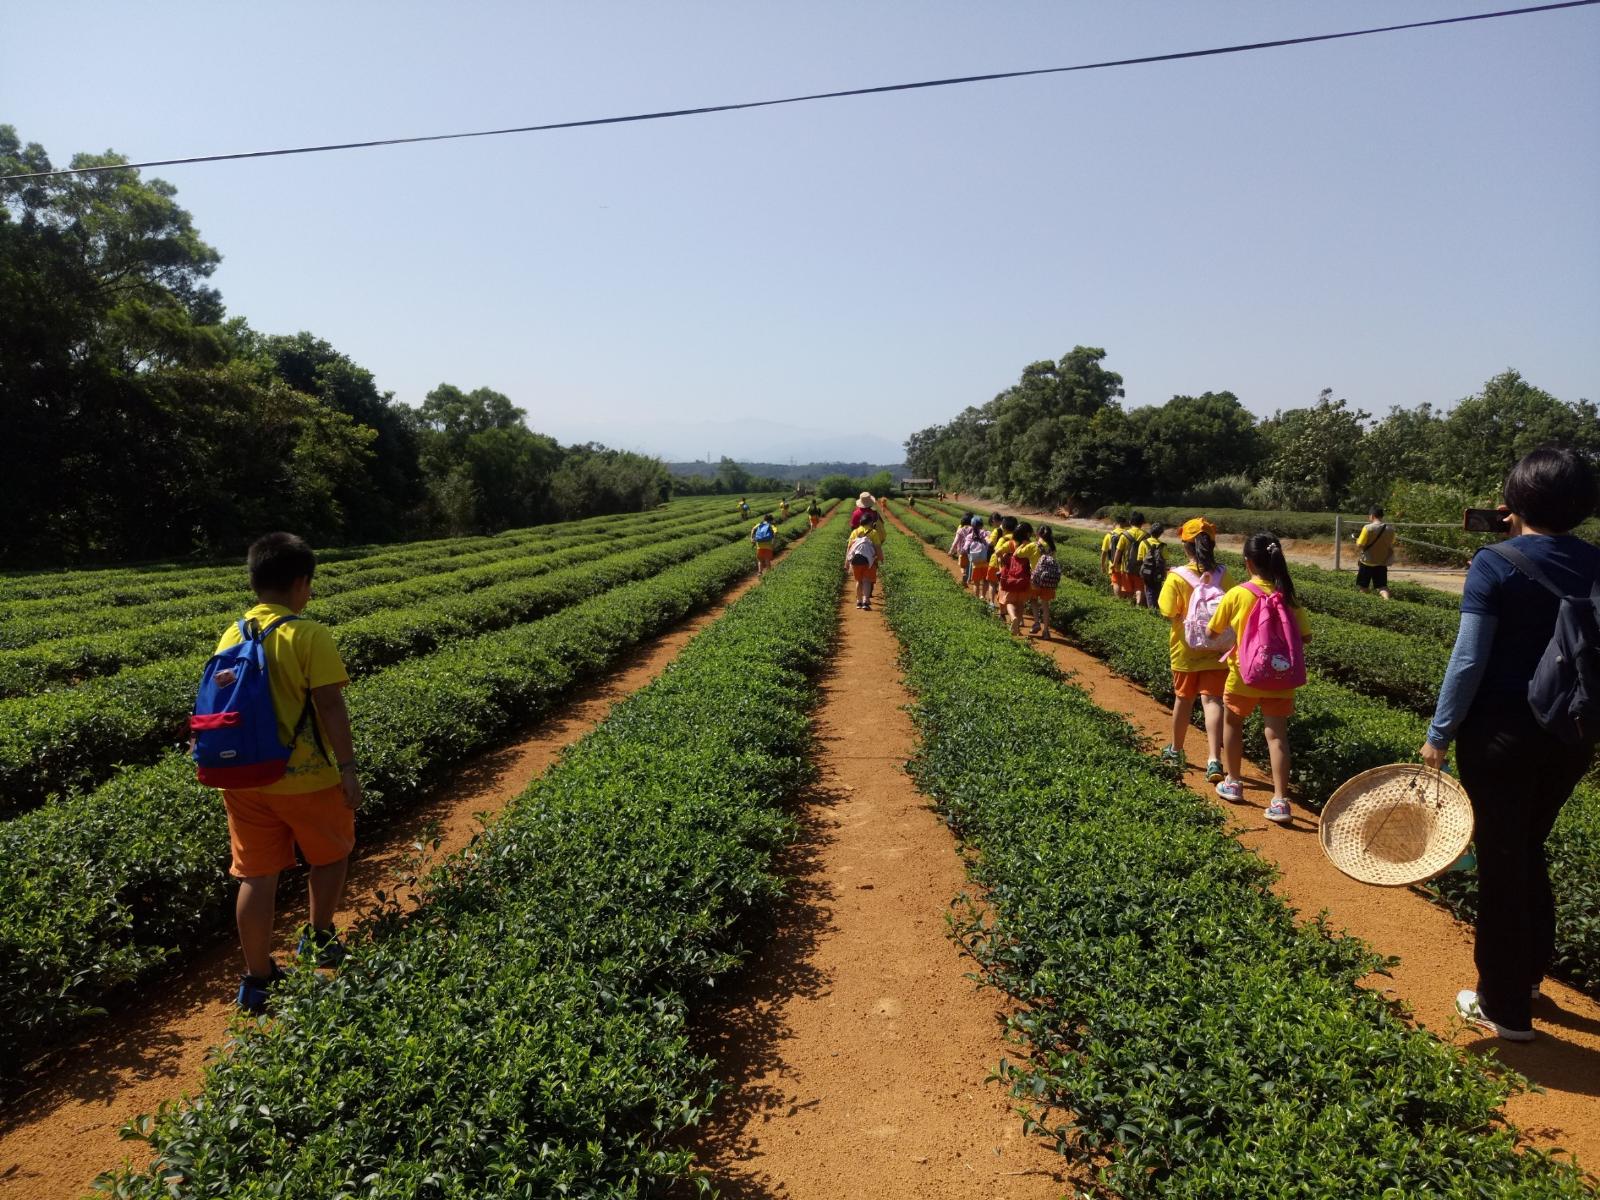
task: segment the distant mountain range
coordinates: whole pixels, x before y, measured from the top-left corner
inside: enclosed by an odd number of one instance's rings
[[[816,481],[827,475],[840,474],[859,479],[886,470],[897,480],[905,476],[908,471],[904,464],[876,464],[861,462],[821,462],[800,464],[788,463],[750,462],[739,460],[739,465],[754,476],[791,482],[802,481]],[[719,463],[701,460],[690,462],[669,462],[665,464],[672,475],[714,477]]]
[[[530,415],[530,425],[565,442],[598,441],[615,448],[634,451],[678,462],[708,458],[713,465],[724,455],[744,463],[824,464],[838,462],[897,463],[904,457],[904,444],[888,436],[850,431],[847,425],[858,415],[847,410],[817,409],[795,414],[824,422],[820,428],[769,419],[752,413],[715,421],[649,419],[620,421],[603,412],[553,412]]]

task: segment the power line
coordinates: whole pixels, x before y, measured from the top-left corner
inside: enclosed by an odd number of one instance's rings
[[[110,171],[294,155],[645,122],[847,98],[1226,55],[1581,7],[1597,4],[1600,0],[1562,0],[1562,2],[1339,32],[1054,67],[980,74],[805,94],[786,97],[514,127],[221,154],[194,156],[0,176],[0,182],[7,182]]]

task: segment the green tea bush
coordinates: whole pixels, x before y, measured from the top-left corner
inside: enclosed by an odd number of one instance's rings
[[[150,767],[122,772],[94,792],[66,797],[0,824],[0,1061],[12,1065],[94,1014],[115,989],[148,976],[227,921],[229,891],[227,824],[218,793],[197,784],[188,757],[175,753]],[[457,765],[511,731],[539,719],[567,700],[573,684],[616,663],[641,643],[752,572],[755,560],[747,544],[725,545],[657,575],[614,588],[541,620],[463,641],[358,681],[347,692],[366,793],[361,826],[367,832],[448,779]],[[784,539],[804,528],[803,514],[784,527]]]
[[[1218,809],[1173,781],[1139,749],[1131,729],[1059,679],[1050,662],[1013,639],[923,555],[893,554],[886,560],[886,612],[902,644],[922,739],[913,774],[972,849],[972,870],[984,902],[968,906],[959,932],[990,978],[1020,1005],[1009,1023],[1029,1052],[1000,1071],[1064,1153],[1103,1162],[1099,1186],[1118,1197],[1582,1196],[1584,1183],[1572,1168],[1520,1145],[1497,1111],[1513,1085],[1488,1064],[1409,1026],[1383,997],[1355,984],[1383,961],[1355,939],[1336,937],[1318,923],[1303,924],[1269,891],[1270,870],[1225,832]],[[975,758],[971,744],[1004,748]]]
[[[335,1197],[639,1197],[687,1180],[692,1159],[676,1136],[706,1115],[714,1092],[709,1060],[691,1046],[685,1026],[697,1002],[745,957],[748,938],[782,891],[772,856],[793,834],[785,804],[811,777],[807,712],[836,628],[844,527],[837,523],[795,553],[690,646],[659,680],[624,703],[511,806],[478,843],[434,876],[421,914],[385,921],[330,983],[303,970],[275,995],[271,1027],[244,1035],[209,1070],[201,1096],[140,1125],[156,1156],[148,1171],[121,1173],[105,1185],[121,1196]]]
[[[184,658],[173,658],[88,681],[78,687],[0,701],[0,792],[8,813],[33,806],[50,793],[95,786],[121,765],[145,762],[187,736],[186,723],[203,663],[224,626],[220,624]],[[337,625],[332,635],[353,678],[461,638],[535,619],[616,584],[642,578],[743,537],[738,526],[726,524],[720,533],[687,533],[616,553],[601,545],[592,556],[555,571],[524,574],[462,594],[449,593],[402,607],[377,611]]]

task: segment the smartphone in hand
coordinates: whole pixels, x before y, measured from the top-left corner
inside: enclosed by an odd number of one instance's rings
[[[1495,534],[1510,534],[1510,529],[1507,511],[1499,509],[1480,509],[1468,508],[1464,512],[1462,529],[1466,531]]]

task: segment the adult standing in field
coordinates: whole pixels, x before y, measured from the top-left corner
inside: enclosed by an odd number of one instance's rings
[[[822,511],[814,495],[810,500],[807,509],[809,528],[814,530],[820,524],[822,517]]]
[[[747,518],[750,510],[746,498],[741,498],[738,505],[738,511],[742,518]]]
[[[759,578],[771,569],[775,546],[775,527],[771,514],[763,514],[760,521],[752,528],[750,536],[757,555],[757,577]]]
[[[1589,462],[1573,450],[1547,447],[1532,451],[1512,468],[1503,489],[1511,539],[1482,549],[1471,562],[1462,598],[1460,626],[1421,757],[1429,767],[1442,768],[1454,741],[1459,771],[1474,810],[1479,897],[1475,925],[1476,988],[1459,992],[1456,1006],[1463,1016],[1500,1037],[1520,1042],[1533,1039],[1532,1005],[1554,953],[1556,918],[1544,845],[1563,806],[1592,763],[1595,748],[1579,728],[1540,720],[1533,703],[1547,698],[1541,664],[1563,617],[1562,597],[1578,597],[1581,611],[1600,578],[1600,548],[1570,533],[1600,505],[1600,488]]]
[[[1370,509],[1368,522],[1355,537],[1360,552],[1356,580],[1356,587],[1365,594],[1375,587],[1380,596],[1386,600],[1391,598],[1388,580],[1388,568],[1393,555],[1396,537],[1396,530],[1384,520],[1384,512],[1380,506],[1375,505]]]
[[[301,615],[311,600],[315,555],[301,537],[282,532],[265,535],[251,546],[247,559],[251,585],[258,600],[219,640],[218,653],[243,642],[246,636],[261,638],[279,740],[290,750],[282,779],[256,787],[223,790],[232,854],[230,873],[240,881],[235,914],[246,968],[236,999],[240,1007],[253,1014],[264,1011],[269,989],[284,975],[271,955],[278,874],[294,865],[296,844],[307,864],[310,925],[303,933],[298,952],[313,954],[318,967],[337,967],[346,953],[334,929],[355,838],[353,820],[362,800],[349,717],[342,690],[350,680],[327,627]]]

